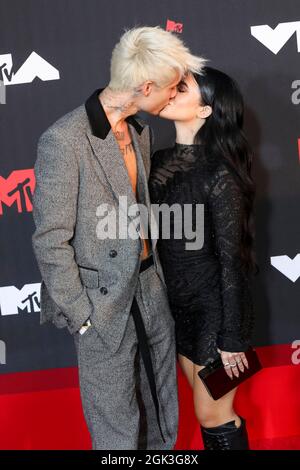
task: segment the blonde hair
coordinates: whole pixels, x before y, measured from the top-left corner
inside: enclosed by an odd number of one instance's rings
[[[148,80],[154,81],[157,86],[161,87],[166,86],[175,78],[176,72],[179,72],[181,79],[188,71],[198,74],[202,74],[202,69],[208,60],[198,56],[192,55],[181,39],[180,39],[173,33],[166,31],[157,25],[156,27],[140,27],[127,30],[121,37],[119,41],[114,48],[112,54],[110,71],[111,75],[109,87],[115,91],[122,91],[131,90]]]

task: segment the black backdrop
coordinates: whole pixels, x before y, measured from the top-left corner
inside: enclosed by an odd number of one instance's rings
[[[292,342],[300,337],[299,296],[300,256],[299,243],[300,236],[299,207],[300,200],[299,170],[300,50],[300,4],[298,0],[125,0],[0,0],[0,78],[3,82],[0,88],[0,307],[0,373],[35,370],[76,365],[76,358],[72,338],[67,330],[58,330],[52,325],[39,325],[39,288],[41,277],[32,251],[31,238],[34,228],[30,195],[34,189],[34,167],[37,140],[41,133],[61,116],[84,102],[94,89],[107,85],[111,51],[125,28],[144,25],[173,26],[193,52],[209,58],[212,66],[219,68],[237,79],[244,94],[246,107],[245,125],[247,134],[255,151],[254,176],[257,182],[256,219],[258,261],[261,271],[254,284],[256,319],[255,345],[267,345]],[[174,138],[173,124],[153,117],[145,116],[155,131],[155,148],[169,146]],[[280,50],[276,53],[270,49],[278,43]],[[263,29],[257,27],[262,25],[270,26]]]

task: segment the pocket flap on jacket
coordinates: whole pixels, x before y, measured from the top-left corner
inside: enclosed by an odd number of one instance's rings
[[[82,280],[83,285],[84,285],[89,288],[95,288],[99,287],[99,281],[98,270],[81,266],[78,265],[81,280]]]

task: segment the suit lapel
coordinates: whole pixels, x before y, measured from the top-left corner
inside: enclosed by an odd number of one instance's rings
[[[127,205],[129,206],[137,202],[131,186],[130,180],[124,160],[118,144],[111,129],[104,140],[100,139],[92,134],[87,132],[87,135],[99,164],[104,172],[113,194],[119,204],[119,196],[127,196]]]

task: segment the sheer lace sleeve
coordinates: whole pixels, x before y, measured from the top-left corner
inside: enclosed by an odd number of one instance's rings
[[[149,181],[149,189],[152,203],[159,203],[161,195],[161,192],[164,187],[166,182],[165,171],[163,167],[163,159],[164,155],[162,151],[158,150],[152,154],[151,159],[151,167]]]
[[[220,262],[221,270],[222,318],[222,326],[218,336],[218,347],[224,351],[236,352],[245,351],[250,344],[253,322],[253,308],[248,276],[244,273],[241,262],[240,251],[244,213],[243,195],[239,185],[231,170],[223,166],[218,170],[209,195],[209,203],[212,219],[215,250]]]

